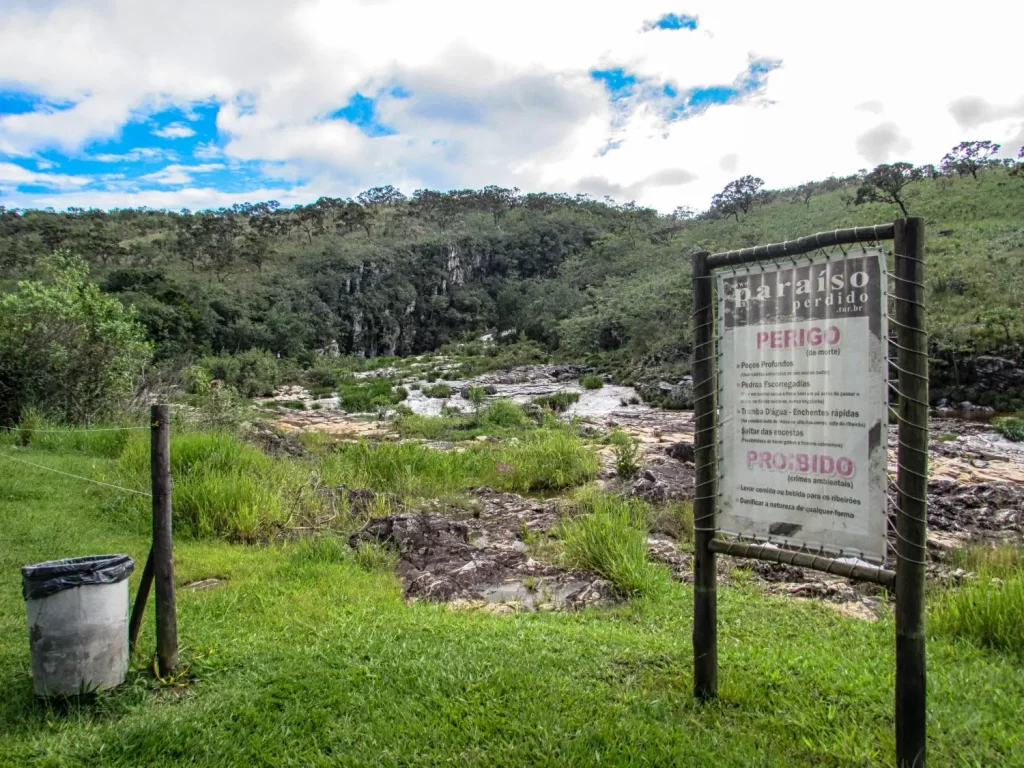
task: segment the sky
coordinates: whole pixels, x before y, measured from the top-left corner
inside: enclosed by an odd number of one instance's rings
[[[323,195],[346,198],[372,186],[391,184],[403,190],[480,188],[491,183],[533,191],[580,193],[671,211],[682,204],[702,211],[729,180],[751,173],[777,189],[898,160],[934,164],[959,141],[990,139],[1013,157],[1024,142],[1024,93],[1016,46],[997,30],[1020,27],[1015,3],[977,0],[968,8],[941,0],[861,0],[856,3],[736,0],[522,1],[504,4],[442,0],[0,0],[0,206],[199,209],[274,199],[286,206],[311,202]]]

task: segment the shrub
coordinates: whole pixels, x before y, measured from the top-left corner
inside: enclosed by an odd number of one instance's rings
[[[580,385],[587,390],[594,390],[603,388],[604,382],[601,377],[594,375],[586,375],[580,378]]]
[[[620,594],[627,597],[650,596],[665,588],[667,581],[666,573],[649,560],[647,544],[647,506],[636,500],[626,500],[614,495],[589,492],[579,496],[579,506],[583,514],[564,525],[561,534],[564,544],[564,557],[568,565],[593,571],[610,582]]]
[[[1024,441],[1024,413],[1019,413],[1012,416],[996,418],[992,420],[991,425],[1001,434],[1008,439],[1015,442],[1020,442]]]
[[[235,388],[246,397],[271,396],[281,380],[278,361],[273,354],[264,350],[252,349],[233,356],[225,355],[203,358],[199,364],[208,370],[213,379],[218,379]]]
[[[421,388],[425,396],[430,398],[445,399],[451,397],[453,391],[450,385],[444,384],[437,384]]]
[[[568,390],[565,390],[534,398],[532,402],[545,408],[557,412],[563,412],[570,406],[578,401],[580,396],[578,392]]]
[[[43,263],[49,281],[19,281],[17,290],[0,297],[0,424],[14,424],[24,409],[32,407],[56,421],[79,424],[98,421],[115,413],[131,392],[136,379],[152,356],[152,345],[145,341],[147,332],[136,320],[135,311],[101,292],[97,285],[88,281],[89,270],[84,260],[59,251]]]
[[[639,471],[639,456],[638,441],[620,429],[615,429],[609,435],[608,439],[612,443],[616,461],[616,470],[618,475],[625,480],[633,478]]]
[[[306,402],[298,400],[294,400],[292,401],[285,401],[278,403],[282,407],[297,410],[306,410]]]

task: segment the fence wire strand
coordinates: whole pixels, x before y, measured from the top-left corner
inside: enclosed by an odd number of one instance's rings
[[[82,476],[77,475],[43,465],[33,463],[10,455],[4,452],[0,452],[0,457],[32,467],[91,483],[124,492],[152,498],[150,493],[123,487]]]

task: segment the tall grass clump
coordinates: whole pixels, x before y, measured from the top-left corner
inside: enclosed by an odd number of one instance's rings
[[[932,617],[932,630],[938,633],[968,639],[982,646],[1013,654],[1024,659],[1024,573],[1019,571],[1014,575],[1003,580],[982,572],[976,582],[940,593],[933,604]]]
[[[174,528],[183,535],[194,537],[221,537],[235,540],[252,541],[287,523],[289,514],[282,500],[282,489],[293,485],[290,465],[276,461],[255,448],[226,433],[217,432],[172,434],[171,445],[171,468],[174,479],[172,509]],[[131,487],[148,487],[150,470],[149,441],[131,442],[120,459],[119,470]]]
[[[563,390],[551,394],[537,397],[533,399],[533,403],[547,409],[557,412],[565,411],[570,406],[578,401],[580,397],[580,393],[570,390]]]
[[[580,377],[579,384],[586,390],[594,390],[603,388],[604,382],[602,378],[596,375],[590,374]]]
[[[457,491],[475,484],[483,484],[482,479],[490,475],[490,458],[482,452],[475,450],[445,452],[433,450],[416,443],[371,443],[363,441],[358,443],[338,446],[336,451],[322,460],[319,469],[323,482],[328,485],[343,484],[351,488],[368,488],[405,497],[423,497],[440,495]]]
[[[553,491],[581,485],[595,478],[599,468],[599,457],[575,435],[568,431],[541,430],[495,451],[498,462],[495,466],[495,473],[489,484],[501,489],[517,492],[542,491]]]
[[[445,384],[434,384],[422,388],[422,392],[427,398],[446,399],[451,397],[453,393],[452,386]]]
[[[102,424],[89,427],[66,427],[48,421],[29,413],[22,420],[19,426],[10,431],[17,444],[39,450],[59,452],[68,452],[106,458],[117,458],[131,439],[146,430],[125,430],[114,424]]]
[[[343,484],[351,488],[367,488],[404,497],[436,497],[486,485],[498,489],[518,492],[561,489],[579,485],[596,477],[599,458],[575,436],[566,432],[543,431],[506,444],[471,445],[464,450],[438,451],[416,443],[376,443],[363,442],[338,446],[336,451],[322,459],[319,466],[322,481],[327,485]]]
[[[1019,412],[1011,416],[997,418],[992,420],[991,424],[993,428],[1009,440],[1016,442],[1020,442],[1024,441],[1024,412]]]
[[[647,541],[647,513],[644,503],[609,494],[589,490],[578,496],[578,504],[582,514],[564,525],[561,534],[564,546],[563,555],[567,565],[593,571],[611,583],[619,594],[625,597],[641,597],[655,595],[667,586],[667,576],[664,570],[649,560]]]
[[[511,400],[503,398],[492,401],[481,413],[480,422],[502,428],[521,428],[527,426],[528,420],[520,406]]]

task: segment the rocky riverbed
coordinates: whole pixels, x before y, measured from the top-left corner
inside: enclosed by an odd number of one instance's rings
[[[407,510],[387,518],[374,519],[351,539],[353,547],[372,540],[394,545],[400,556],[399,570],[410,598],[448,601],[457,606],[493,610],[573,608],[614,601],[614,590],[594,574],[563,570],[546,561],[535,551],[572,510],[571,505],[479,490],[476,514],[462,517],[431,510]],[[464,395],[472,385],[486,388],[489,398],[507,398],[520,402],[566,389],[580,393],[580,400],[561,417],[576,418],[594,434],[617,428],[637,438],[640,472],[628,481],[617,476],[612,447],[600,446],[602,487],[658,503],[692,499],[694,476],[692,442],[694,429],[692,412],[671,411],[640,404],[632,388],[607,386],[587,391],[577,384],[583,369],[568,365],[537,365],[492,373],[470,379],[447,381],[454,394],[447,399],[430,398],[413,388],[406,403],[415,413],[439,415],[442,405],[467,412],[473,406]],[[949,566],[949,551],[974,540],[1019,541],[1024,537],[1024,445],[1005,440],[982,421],[940,417],[931,422],[929,501],[929,578],[956,581],[970,576]],[[723,582],[757,581],[769,593],[822,600],[849,615],[870,620],[886,609],[879,588],[788,565],[719,557],[719,569]],[[283,433],[318,429],[346,439],[395,439],[386,421],[369,415],[347,414],[323,400],[320,410],[277,409],[275,424]],[[679,581],[692,581],[691,556],[686,545],[664,532],[652,532],[648,543],[652,559],[665,565]],[[306,392],[294,388],[280,392],[267,406],[286,400],[311,400]],[[890,473],[895,476],[896,430],[889,427]],[[407,378],[405,386],[423,382]]]

